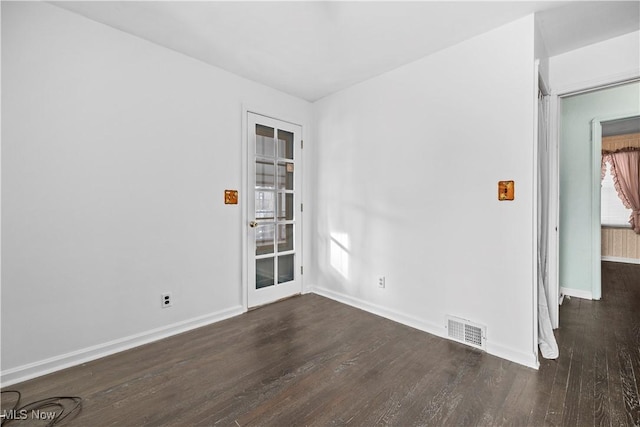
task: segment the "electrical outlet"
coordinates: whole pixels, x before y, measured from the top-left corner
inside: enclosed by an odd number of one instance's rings
[[[164,293],[162,294],[161,295],[161,304],[162,308],[172,307],[172,294],[170,293]]]
[[[379,276],[378,279],[378,287],[381,288],[385,288],[386,286],[386,280],[385,276]]]

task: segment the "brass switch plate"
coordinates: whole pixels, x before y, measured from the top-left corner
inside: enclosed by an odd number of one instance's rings
[[[503,201],[510,201],[514,200],[515,187],[514,180],[508,181],[499,181],[498,186],[498,200]]]
[[[225,190],[225,196],[224,198],[225,204],[238,204],[238,191],[236,190]]]

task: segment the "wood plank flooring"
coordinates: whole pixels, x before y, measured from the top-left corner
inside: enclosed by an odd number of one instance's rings
[[[24,403],[52,396],[75,395],[83,398],[83,410],[73,419],[63,421],[68,426],[216,425],[225,426],[311,426],[530,425],[597,426],[640,425],[640,265],[603,263],[603,299],[595,302],[573,298],[561,305],[561,328],[556,331],[561,355],[556,361],[542,360],[539,372],[456,343],[430,335],[316,295],[301,296],[255,310],[241,316],[79,366],[9,387],[21,392]],[[5,425],[27,425],[17,420]]]

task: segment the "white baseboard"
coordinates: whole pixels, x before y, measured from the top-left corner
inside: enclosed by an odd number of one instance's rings
[[[36,362],[5,370],[0,372],[0,386],[4,387],[84,363],[139,346],[220,321],[244,313],[243,306],[238,306],[201,316],[158,328],[82,349]]]
[[[530,368],[538,370],[540,366],[537,353],[538,349],[536,345],[536,352],[527,353],[515,350],[511,348],[492,342],[489,337],[487,340],[486,352],[497,357],[511,361]]]
[[[602,256],[601,259],[603,261],[614,262],[625,263],[636,264],[640,264],[640,259],[632,258],[615,257],[609,256]]]
[[[437,325],[422,320],[372,303],[324,288],[316,287],[313,290],[314,293],[345,304],[371,313],[420,330],[442,337],[446,337],[446,330],[443,325]]]
[[[447,332],[444,326],[444,319],[442,326],[393,310],[350,296],[327,289],[319,287],[314,287],[313,292],[317,294],[345,304],[380,316],[404,325],[447,339]],[[536,354],[523,353],[489,341],[487,339],[487,353],[535,369],[539,369],[539,363]]]
[[[561,287],[560,290],[563,295],[573,297],[584,299],[592,300],[593,296],[591,291]]]

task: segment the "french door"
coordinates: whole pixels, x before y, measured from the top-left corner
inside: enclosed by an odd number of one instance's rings
[[[247,274],[248,290],[248,308],[255,307],[297,294],[302,292],[301,269],[301,229],[301,215],[302,207],[300,198],[302,177],[301,164],[301,141],[302,127],[249,112],[247,117],[248,129],[248,168],[247,190],[248,196],[248,220],[246,225],[248,258]]]

